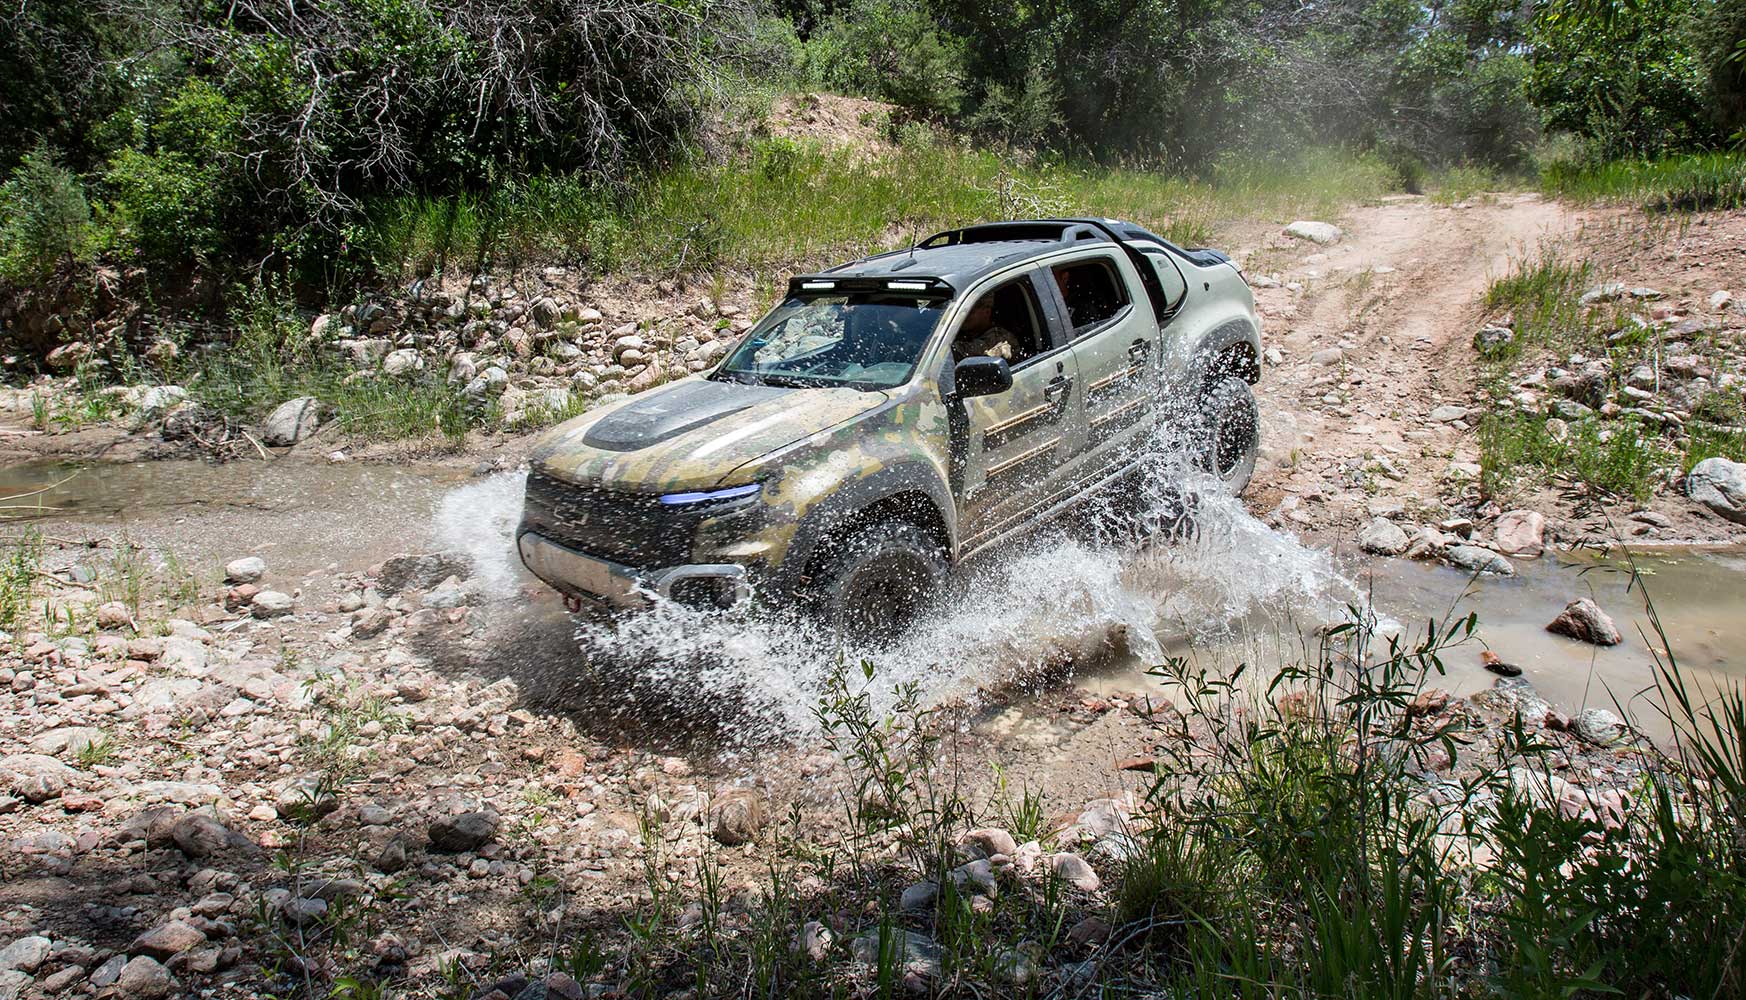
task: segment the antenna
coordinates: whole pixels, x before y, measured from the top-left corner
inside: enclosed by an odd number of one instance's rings
[[[909,258],[913,260],[915,251],[919,236],[919,231],[916,227],[916,220],[912,216],[912,234],[909,243]]]

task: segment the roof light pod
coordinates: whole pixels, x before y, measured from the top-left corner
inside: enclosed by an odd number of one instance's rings
[[[801,286],[803,290],[813,291],[830,290],[836,287],[835,281],[823,281],[815,280],[802,282]]]
[[[926,281],[904,280],[894,280],[887,283],[888,289],[903,291],[926,291],[932,286]]]

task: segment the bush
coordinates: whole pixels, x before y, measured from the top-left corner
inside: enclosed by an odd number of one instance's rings
[[[87,261],[91,250],[91,211],[78,178],[57,163],[51,150],[41,147],[24,156],[5,184],[0,186],[0,280],[20,286],[41,282],[58,269]]]
[[[919,0],[876,0],[855,5],[826,24],[808,43],[807,65],[811,74],[824,83],[841,90],[881,98],[923,117],[948,118],[957,115],[963,100],[966,69],[963,42],[937,29],[926,6]]]

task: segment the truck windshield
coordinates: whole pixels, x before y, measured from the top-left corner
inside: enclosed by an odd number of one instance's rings
[[[881,292],[790,297],[754,328],[718,371],[716,379],[784,386],[840,386],[868,390],[892,388],[909,380],[946,304],[942,299]]]

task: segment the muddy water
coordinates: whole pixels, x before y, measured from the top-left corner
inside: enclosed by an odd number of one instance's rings
[[[1619,703],[1641,718],[1653,710],[1641,692],[1653,682],[1642,599],[1617,561],[1565,555],[1518,563],[1517,578],[1476,580],[1455,570],[1395,560],[1364,561],[1266,528],[1229,499],[1206,502],[1186,536],[1141,545],[1082,524],[1058,527],[959,575],[939,612],[896,649],[857,649],[780,614],[708,615],[668,606],[619,620],[572,623],[559,614],[513,557],[510,536],[522,503],[519,473],[473,477],[460,468],[411,465],[163,462],[76,468],[40,464],[0,469],[0,496],[35,495],[0,503],[40,505],[29,513],[50,535],[121,534],[209,570],[242,553],[258,553],[284,576],[359,569],[390,554],[439,547],[472,551],[492,604],[485,617],[516,672],[544,671],[587,698],[588,711],[713,713],[722,730],[753,744],[815,731],[815,708],[833,673],[870,663],[875,706],[890,705],[896,686],[912,683],[929,699],[965,699],[1026,709],[1032,697],[1068,683],[1114,691],[1158,686],[1145,669],[1175,654],[1218,670],[1249,663],[1257,675],[1306,656],[1315,627],[1340,618],[1345,607],[1373,600],[1377,614],[1415,632],[1426,619],[1478,613],[1481,639],[1446,656],[1449,675],[1431,682],[1463,694],[1491,684],[1477,651],[1491,647],[1565,709]],[[1637,564],[1683,666],[1706,680],[1746,677],[1746,616],[1738,613],[1746,553],[1685,551],[1637,554]],[[1548,634],[1543,626],[1575,596],[1593,596],[1628,636],[1617,649],[1597,649]]]

